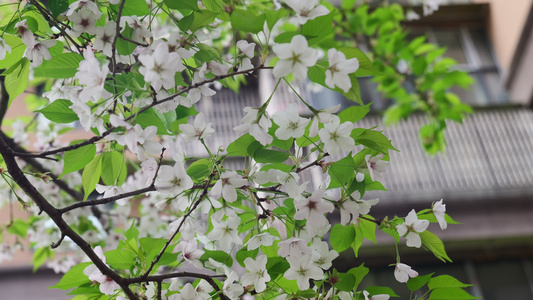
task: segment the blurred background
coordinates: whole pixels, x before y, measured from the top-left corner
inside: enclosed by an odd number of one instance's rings
[[[473,106],[476,111],[461,124],[448,124],[446,135],[447,149],[444,154],[429,156],[420,145],[418,131],[425,117],[415,115],[395,126],[383,127],[381,112],[391,104],[391,100],[382,98],[370,78],[360,78],[362,98],[366,102],[373,102],[371,115],[357,125],[361,127],[379,127],[401,152],[391,152],[390,163],[383,182],[389,192],[368,192],[364,199],[379,198],[381,203],[372,209],[372,214],[377,218],[397,215],[403,218],[412,208],[421,209],[431,207],[431,203],[443,199],[451,216],[463,225],[450,225],[445,232],[436,226],[429,228],[444,240],[448,254],[454,263],[442,263],[425,250],[401,247],[402,262],[410,265],[422,275],[433,272],[452,275],[463,282],[473,284],[469,292],[486,300],[507,299],[533,299],[533,113],[531,109],[533,98],[533,9],[531,0],[442,0],[440,9],[430,16],[405,23],[413,35],[426,34],[430,42],[447,47],[446,55],[458,61],[460,70],[467,70],[476,81],[469,90],[454,90],[463,101]],[[0,254],[0,299],[68,299],[61,290],[47,290],[61,278],[45,267],[33,274],[31,263],[33,253],[17,251],[12,260],[4,260]],[[220,144],[226,144],[234,135],[232,125],[241,121],[243,106],[259,106],[262,100],[261,90],[272,83],[266,75],[246,86],[237,96],[228,91],[220,91],[214,98],[201,101],[197,109],[213,120]],[[339,270],[344,265],[357,266],[364,262],[372,271],[362,284],[391,286],[400,296],[405,288],[395,281],[392,267],[386,266],[395,260],[395,251],[390,237],[378,235],[379,245],[370,243],[362,248],[356,261],[337,263]],[[308,93],[318,107],[328,107],[338,104],[349,105],[348,101],[337,94],[321,91]],[[24,101],[15,101],[8,112],[7,119],[30,114],[23,105]],[[6,207],[0,213],[0,220],[9,220],[10,210]],[[408,5],[422,1],[396,1]],[[422,16],[422,7],[415,7],[415,12]],[[14,214],[21,216],[25,215],[15,207]],[[214,110],[213,101],[219,102]]]

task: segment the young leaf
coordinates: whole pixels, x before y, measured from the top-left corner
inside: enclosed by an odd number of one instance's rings
[[[53,122],[60,123],[70,123],[79,120],[78,115],[68,107],[72,106],[72,102],[68,100],[58,99],[50,104],[44,108],[36,111],[41,113],[48,119]]]
[[[59,16],[59,15],[67,10],[69,6],[69,1],[67,0],[50,0],[49,2],[49,6],[50,10],[55,17]]]
[[[434,273],[431,273],[423,276],[419,276],[412,278],[409,279],[407,283],[409,290],[414,291],[415,291],[423,287],[431,278]]]
[[[28,84],[29,76],[29,70],[30,64],[28,58],[22,58],[19,63],[9,74],[5,76],[5,88],[9,96],[8,107],[15,98],[24,92]]]
[[[123,155],[117,151],[111,151],[102,153],[102,170],[101,177],[104,184],[109,185],[116,185],[120,186],[125,180],[127,176],[127,169],[125,161]]]
[[[265,22],[265,14],[258,15],[248,10],[235,9],[231,15],[231,24],[235,30],[257,34],[263,30],[263,26]]]
[[[44,60],[42,64],[39,67],[35,68],[35,73],[33,74],[37,77],[40,76],[50,78],[69,78],[73,77],[77,72],[78,66],[79,68],[79,63],[83,60],[83,56],[76,53],[61,53],[61,54],[54,56],[49,60]]]
[[[83,270],[88,266],[92,264],[92,262],[87,262],[85,263],[80,263],[71,268],[68,272],[64,274],[60,281],[56,285],[49,287],[58,289],[67,290],[72,288],[76,288],[86,283],[91,283],[87,275],[83,274]]]
[[[102,169],[102,155],[97,155],[99,156],[94,157],[92,161],[84,168],[82,175],[82,184],[84,191],[84,202],[89,195],[95,188],[97,183],[99,182]]]
[[[448,261],[451,262],[453,261],[447,255],[445,250],[444,245],[440,239],[436,235],[431,232],[427,230],[419,234],[421,238],[423,246],[433,253],[436,257],[444,262]]]
[[[348,292],[353,290],[356,281],[356,277],[352,274],[348,273],[340,273],[338,274],[337,275],[337,282],[333,284],[334,287],[341,291],[346,291]]]
[[[465,300],[478,299],[481,297],[475,297],[471,295],[467,292],[460,288],[455,288],[451,287],[453,288],[438,288],[432,291],[432,292],[428,300]]]
[[[93,144],[89,144],[73,150],[65,152],[64,159],[64,164],[63,171],[60,178],[65,175],[75,171],[77,171],[85,167],[88,163],[92,161],[96,153],[96,146]]]
[[[349,248],[355,239],[356,235],[354,227],[351,225],[344,226],[340,224],[335,224],[331,230],[330,235],[330,241],[333,249],[338,252],[341,252]]]
[[[332,164],[328,169],[328,173],[332,179],[330,184],[328,188],[333,188],[340,187],[345,185],[352,180],[355,176],[355,169],[356,167],[353,160],[351,153],[349,155],[342,159]]]
[[[461,282],[455,278],[449,275],[441,275],[430,279],[428,283],[428,288],[431,290],[439,288],[463,288],[468,287],[473,285],[469,284],[465,284]]]
[[[366,267],[365,268],[364,263],[357,267],[352,268],[347,272],[355,276],[356,279],[354,285],[353,289],[355,290],[361,282],[365,276],[369,273],[369,268]]]
[[[287,160],[288,159],[290,154],[286,152],[279,151],[266,149],[257,149],[259,150],[254,151],[253,158],[259,163],[281,163]]]

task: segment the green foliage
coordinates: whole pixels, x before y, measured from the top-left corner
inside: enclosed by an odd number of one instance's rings
[[[352,225],[348,225],[344,226],[340,224],[337,224],[332,227],[330,235],[330,241],[333,248],[335,250],[338,252],[341,252],[349,248],[356,237],[355,229]]]
[[[69,123],[79,120],[78,115],[69,107],[72,106],[72,102],[68,100],[59,99],[46,106],[46,107],[36,111],[42,113],[45,117],[51,121],[58,123]]]
[[[80,170],[92,161],[95,156],[96,152],[96,146],[93,144],[89,144],[65,153],[63,171],[60,178],[69,173]]]

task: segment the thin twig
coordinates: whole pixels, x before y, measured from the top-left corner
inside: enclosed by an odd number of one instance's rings
[[[163,254],[172,242],[176,235],[180,232],[181,228],[186,220],[198,206],[207,194],[208,189],[212,180],[216,174],[216,172],[212,172],[210,176],[206,183],[201,195],[199,197],[197,201],[193,205],[190,209],[182,218],[180,223],[175,231],[165,244],[165,245],[162,249],[158,255],[151,264],[147,271],[140,277],[147,278],[150,273],[161,258]]]

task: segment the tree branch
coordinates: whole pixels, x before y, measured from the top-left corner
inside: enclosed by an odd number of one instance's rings
[[[89,258],[102,273],[116,282],[126,294],[130,300],[136,300],[138,298],[129,287],[129,284],[125,282],[123,278],[112,270],[105,264],[102,261],[93,250],[90,244],[74,231],[65,221],[57,209],[47,201],[37,189],[31,184],[22,171],[15,160],[13,151],[6,142],[3,137],[0,137],[0,154],[3,158],[8,171],[13,179],[18,185],[32,200],[37,206],[49,216],[58,227],[62,234],[71,239]]]

